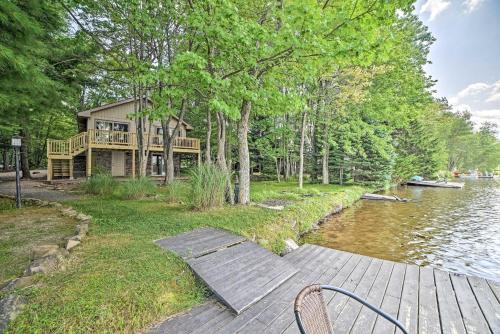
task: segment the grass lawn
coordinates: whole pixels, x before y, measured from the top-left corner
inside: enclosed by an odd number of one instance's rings
[[[31,249],[35,246],[45,244],[59,244],[63,242],[63,238],[74,234],[76,224],[75,220],[62,216],[55,208],[24,207],[20,209],[15,209],[15,202],[9,199],[0,198],[0,283],[13,278],[20,276],[29,264]]]
[[[278,198],[290,203],[283,211],[275,211],[254,206],[229,206],[204,212],[192,211],[186,203],[170,204],[161,199],[166,189],[158,188],[159,197],[142,200],[121,200],[109,198],[90,197],[71,203],[76,209],[94,217],[89,233],[83,244],[76,248],[65,265],[65,269],[49,276],[40,276],[35,287],[22,291],[29,299],[30,303],[8,329],[8,333],[87,333],[91,332],[108,333],[132,333],[148,328],[151,324],[202,302],[207,294],[202,283],[197,281],[186,264],[172,253],[166,252],[153,244],[153,240],[204,226],[224,228],[245,236],[276,252],[283,250],[283,240],[290,237],[296,239],[299,232],[307,231],[312,224],[329,212],[337,204],[350,204],[366,190],[360,186],[308,185],[300,192],[293,183],[253,182],[251,192],[254,202]],[[180,188],[182,202],[187,202],[188,195],[187,186]]]

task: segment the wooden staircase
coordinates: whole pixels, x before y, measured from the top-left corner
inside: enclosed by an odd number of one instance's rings
[[[48,140],[47,147],[47,154],[49,159],[71,159],[75,156],[85,151],[88,147],[88,136],[87,132],[82,132],[78,134],[73,136],[68,139],[64,140]]]

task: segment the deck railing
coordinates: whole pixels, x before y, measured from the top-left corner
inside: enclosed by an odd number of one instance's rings
[[[181,137],[177,137],[174,141],[173,146],[174,148],[185,149],[190,149],[199,150],[200,148],[200,143],[199,139],[195,138]],[[163,136],[160,135],[150,136],[150,144],[155,147],[159,146],[163,146]]]
[[[49,139],[47,142],[47,146],[48,154],[53,155],[69,155],[69,141],[67,140],[53,140]]]
[[[88,130],[91,145],[92,144],[109,145],[132,146],[135,144],[135,133],[125,132],[120,131],[100,130]]]
[[[125,148],[137,148],[137,138],[135,133],[116,131],[91,129],[86,132],[82,132],[66,140],[53,140],[49,139],[47,142],[47,151],[48,155],[68,156],[76,155],[88,148],[89,145],[97,147]],[[174,148],[178,149],[195,150],[200,150],[200,142],[198,138],[178,137],[174,141]],[[146,133],[145,137],[146,143],[149,137],[150,148],[160,151],[163,147],[163,137],[160,135],[154,135],[148,136]]]
[[[71,153],[74,153],[79,152],[83,150],[87,147],[87,141],[88,137],[86,132],[82,132],[70,138],[69,141],[70,145]]]

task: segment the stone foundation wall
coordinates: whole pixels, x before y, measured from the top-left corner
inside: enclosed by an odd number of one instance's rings
[[[94,174],[100,171],[104,172],[111,173],[112,161],[112,154],[111,150],[96,149],[92,149],[92,174]]]
[[[74,158],[74,163],[73,167],[74,177],[85,177],[86,175],[86,156],[82,155],[80,155],[75,157]]]

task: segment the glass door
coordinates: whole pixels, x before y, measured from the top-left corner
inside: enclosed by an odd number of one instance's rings
[[[156,176],[160,176],[164,175],[164,162],[163,157],[162,155],[154,154],[152,156],[152,175]]]

